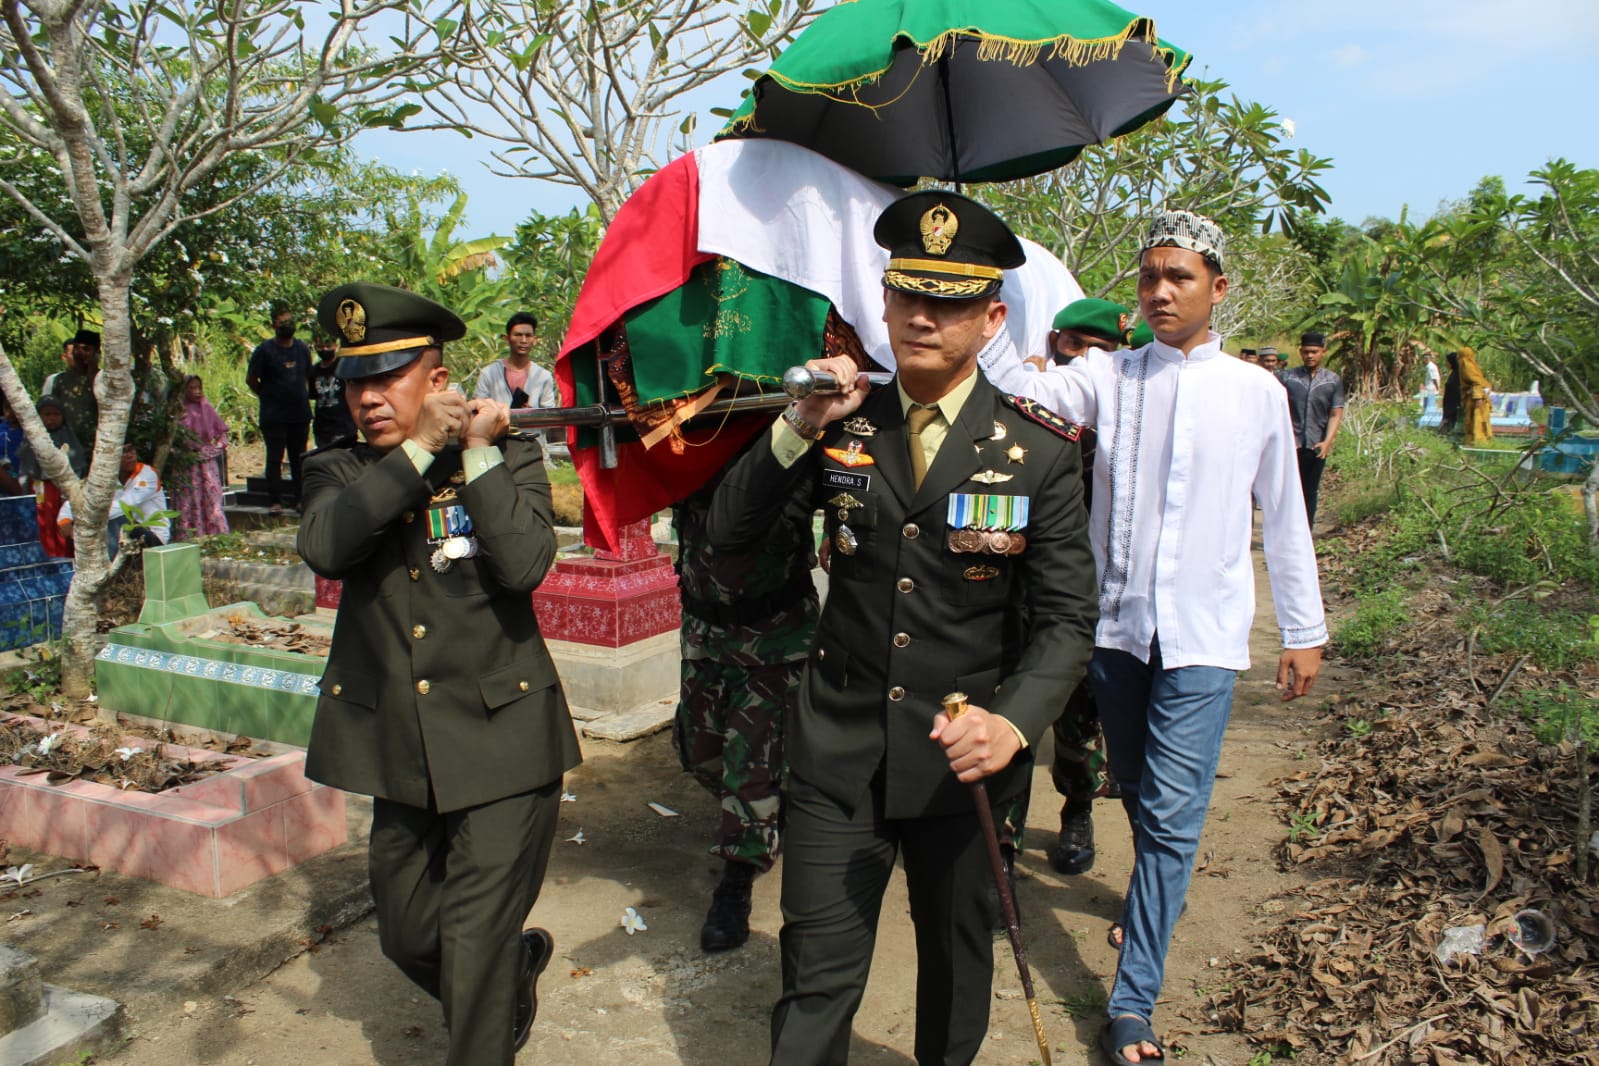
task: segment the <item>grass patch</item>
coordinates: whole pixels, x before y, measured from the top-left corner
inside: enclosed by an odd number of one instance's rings
[[[1354,616],[1339,627],[1334,636],[1340,652],[1354,658],[1369,658],[1377,654],[1387,640],[1409,621],[1408,590],[1402,586],[1393,586],[1386,589],[1358,597]]]

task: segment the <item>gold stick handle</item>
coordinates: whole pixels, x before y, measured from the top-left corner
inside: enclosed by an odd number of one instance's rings
[[[943,697],[942,702],[943,708],[948,718],[953,721],[965,713],[969,708],[969,697],[963,692],[954,692]]]

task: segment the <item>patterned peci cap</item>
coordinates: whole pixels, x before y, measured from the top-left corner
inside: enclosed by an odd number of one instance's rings
[[[1142,250],[1160,247],[1180,247],[1197,253],[1209,260],[1220,272],[1225,272],[1225,238],[1219,226],[1211,220],[1194,213],[1180,210],[1161,212],[1153,218]]]

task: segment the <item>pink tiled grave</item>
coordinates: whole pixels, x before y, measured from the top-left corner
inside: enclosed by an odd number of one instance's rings
[[[163,755],[216,763],[222,770],[197,782],[152,795],[82,780],[50,786],[42,774],[21,775],[21,766],[0,766],[0,837],[21,847],[93,865],[218,899],[346,842],[348,836],[343,792],[310,782],[303,774],[304,754],[296,752],[263,759],[251,759],[163,743]],[[53,724],[30,716],[8,715],[5,720],[48,732],[65,730],[81,736],[90,731],[81,726]],[[123,743],[149,746],[147,738],[127,738]]]
[[[593,558],[571,558],[558,561],[532,596],[541,632],[549,639],[616,648],[679,628],[680,606],[677,578],[669,558],[655,547],[648,523],[643,521],[624,526],[617,551],[595,551]]]

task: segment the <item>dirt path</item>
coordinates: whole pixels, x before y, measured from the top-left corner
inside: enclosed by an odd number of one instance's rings
[[[588,743],[585,763],[567,782],[577,801],[565,805],[550,874],[532,920],[555,931],[558,959],[542,981],[539,1023],[520,1061],[584,1066],[752,1063],[765,1061],[769,1009],[778,991],[776,877],[758,881],[751,941],[741,951],[707,958],[697,948],[697,932],[718,870],[703,850],[713,823],[711,804],[679,770],[664,733],[631,745]],[[1242,676],[1187,914],[1177,928],[1156,1029],[1188,1049],[1187,1062],[1242,1065],[1253,1052],[1235,1035],[1203,1035],[1202,996],[1216,984],[1214,961],[1249,948],[1292,876],[1278,873],[1271,855],[1286,829],[1272,811],[1270,781],[1295,767],[1296,754],[1310,748],[1314,706],[1338,689],[1336,673],[1326,673],[1314,699],[1283,706],[1272,688],[1278,641],[1267,586],[1257,553],[1258,599],[1251,671]],[[441,1014],[379,954],[374,922],[366,920],[233,997],[177,1005],[165,1016],[135,1018],[129,1045],[106,1061],[128,1066],[211,1063],[227,1066],[406,1066],[443,1061]],[[1099,858],[1091,874],[1067,879],[1052,872],[1040,851],[1055,838],[1059,805],[1046,772],[1038,772],[1019,892],[1026,939],[1056,1063],[1102,1062],[1093,1046],[1116,958],[1104,939],[1130,866],[1131,848],[1119,803],[1096,805]],[[903,878],[894,879],[885,904],[872,976],[857,1023],[852,1064],[910,1064],[914,955]],[[1037,1056],[1009,947],[998,946],[991,1029],[979,1065],[1031,1063]],[[618,924],[624,907],[636,907],[650,928],[631,937]],[[653,800],[683,814],[663,819],[645,805]],[[581,828],[586,844],[564,842]]]

